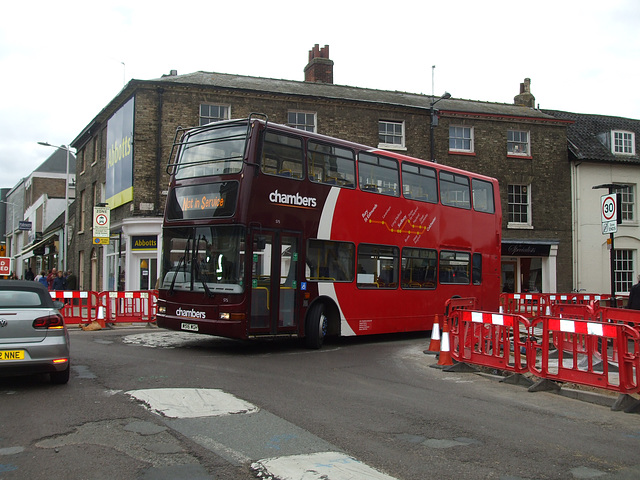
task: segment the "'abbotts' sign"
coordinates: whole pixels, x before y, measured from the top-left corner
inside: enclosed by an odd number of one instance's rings
[[[132,244],[131,249],[132,251],[155,250],[157,249],[157,235],[146,235],[144,236],[132,236]]]

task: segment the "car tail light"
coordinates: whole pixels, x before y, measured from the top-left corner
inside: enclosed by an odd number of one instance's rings
[[[33,328],[38,329],[60,329],[64,328],[64,321],[62,316],[58,314],[36,318],[33,322]]]

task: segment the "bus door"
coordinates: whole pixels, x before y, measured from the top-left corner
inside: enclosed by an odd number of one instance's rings
[[[298,320],[296,315],[300,289],[298,287],[298,262],[300,241],[300,235],[296,233],[262,230],[252,233],[252,272],[251,295],[251,312],[249,330],[249,334],[261,334],[272,335],[282,333],[293,333],[297,331]]]

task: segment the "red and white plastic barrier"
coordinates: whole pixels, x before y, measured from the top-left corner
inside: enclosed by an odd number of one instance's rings
[[[107,291],[103,292],[85,291],[49,291],[51,298],[55,300],[63,301],[65,304],[60,311],[67,324],[87,324],[97,321],[103,328],[108,323],[120,323],[155,322],[156,317],[158,293],[155,289],[147,291],[121,291],[115,292]]]
[[[578,313],[582,316],[587,311],[590,318],[568,318],[552,316],[540,316],[530,320],[521,315],[462,310],[453,311],[450,315],[453,360],[518,373],[528,372],[544,380],[575,383],[610,390],[623,394],[640,393],[640,331],[632,325],[640,324],[640,312],[617,309],[594,309],[589,305],[583,305]]]
[[[529,322],[524,316],[498,313],[464,310],[455,310],[451,316],[452,356],[454,360],[518,373],[526,372],[528,367],[527,356],[530,326]],[[523,331],[525,336],[520,336]]]
[[[64,302],[64,306],[60,311],[64,318],[66,324],[86,324],[90,323],[97,318],[99,305],[98,296],[98,292],[88,291],[49,291],[50,295],[52,299]]]

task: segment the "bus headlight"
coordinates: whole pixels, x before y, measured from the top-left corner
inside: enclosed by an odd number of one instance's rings
[[[158,306],[158,313],[162,314],[166,314],[166,306]]]
[[[220,320],[231,321],[242,321],[246,319],[246,315],[243,313],[238,313],[220,312],[219,317]]]

